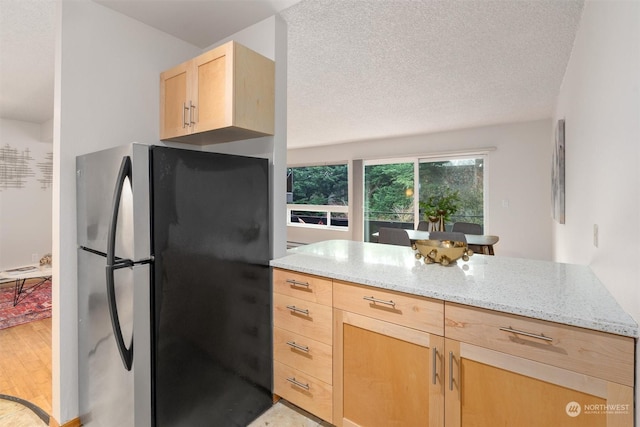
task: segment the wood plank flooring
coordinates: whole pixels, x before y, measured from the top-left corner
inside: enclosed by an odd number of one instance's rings
[[[24,399],[38,406],[50,415],[52,411],[51,348],[51,318],[0,330],[0,394],[10,395]]]

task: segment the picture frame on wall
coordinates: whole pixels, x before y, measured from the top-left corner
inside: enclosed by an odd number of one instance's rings
[[[552,204],[552,218],[560,224],[565,224],[565,119],[560,119],[557,123],[555,131],[555,141],[552,160]]]

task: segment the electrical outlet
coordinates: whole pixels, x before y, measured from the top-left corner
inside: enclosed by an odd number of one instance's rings
[[[33,253],[31,258],[32,263],[35,263],[39,261],[39,257],[38,253]]]
[[[509,201],[508,199],[504,199],[503,201],[502,199],[502,207],[505,208],[509,208]]]
[[[593,226],[593,241],[594,247],[598,248],[599,238],[599,231],[598,226],[599,225],[595,224]]]

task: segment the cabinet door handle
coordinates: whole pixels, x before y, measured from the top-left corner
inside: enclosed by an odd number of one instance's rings
[[[432,382],[435,386],[436,383],[437,375],[437,347],[432,348]]]
[[[187,122],[186,117],[186,111],[189,110],[190,112],[190,110],[186,105],[186,103],[183,103],[183,129],[189,126],[189,122]]]
[[[293,279],[286,279],[286,283],[288,283],[293,286],[299,286],[309,288],[310,284],[307,282],[300,282]]]
[[[453,362],[454,356],[452,351],[450,351],[449,354],[449,387],[450,391],[453,391],[453,381],[454,383],[453,376]]]
[[[520,330],[514,329],[509,326],[510,327],[500,327],[499,330],[520,335],[526,336],[532,338],[538,339],[549,342],[551,342],[554,340],[550,337],[547,337],[542,334],[535,334]]]
[[[309,347],[298,344],[293,341],[288,341],[287,344],[292,347],[298,350],[300,350],[308,353],[309,351]]]
[[[190,101],[189,106],[189,119],[190,125],[196,125],[195,114],[196,105],[194,104]],[[193,113],[193,118],[192,115],[192,111]]]
[[[295,312],[303,314],[307,316],[309,316],[309,310],[307,309],[300,309],[293,305],[288,305],[287,308],[293,312]]]
[[[287,380],[288,381],[299,387],[300,387],[306,390],[309,390],[310,388],[309,384],[305,384],[300,382],[295,379],[295,377],[290,377],[292,378],[286,378]]]
[[[369,297],[365,297],[367,296],[363,297],[364,300],[370,301],[374,303],[379,303],[389,305],[393,307],[395,307],[395,302],[394,302],[391,300],[382,300],[372,297],[374,296]]]

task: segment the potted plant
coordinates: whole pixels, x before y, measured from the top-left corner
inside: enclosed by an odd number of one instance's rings
[[[438,194],[432,195],[424,202],[419,202],[423,214],[424,220],[434,224],[434,231],[445,231],[445,223],[450,222],[452,216],[458,211],[460,202],[459,191],[446,188]]]

